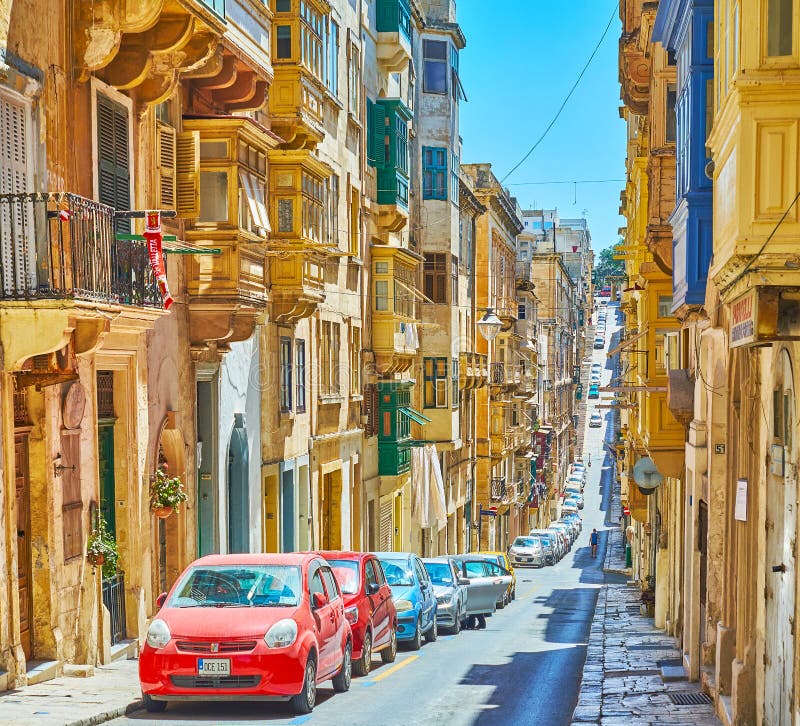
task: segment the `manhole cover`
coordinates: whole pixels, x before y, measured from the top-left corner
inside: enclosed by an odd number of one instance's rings
[[[669,695],[670,699],[674,705],[702,705],[711,704],[712,700],[707,694],[699,692],[694,693],[686,692],[671,692]]]

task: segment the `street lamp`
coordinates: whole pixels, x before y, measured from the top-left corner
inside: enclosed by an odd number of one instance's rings
[[[499,333],[502,327],[502,321],[494,313],[492,308],[487,308],[485,314],[476,324],[480,333],[485,340],[490,341],[494,340]]]

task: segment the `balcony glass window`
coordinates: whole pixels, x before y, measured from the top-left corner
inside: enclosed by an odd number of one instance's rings
[[[359,395],[361,392],[361,329],[354,326],[351,330],[350,353],[350,391],[351,395]]]
[[[447,200],[447,163],[448,149],[441,147],[423,147],[422,153],[423,167],[423,199]]]
[[[447,41],[423,40],[424,63],[423,78],[423,91],[427,93],[447,94],[447,80],[448,64],[447,51],[448,45]]]
[[[277,200],[278,218],[278,232],[283,233],[290,234],[294,232],[294,200],[291,198],[281,198]]]
[[[423,267],[424,295],[435,304],[447,303],[447,255],[443,253],[426,253]]]
[[[792,54],[793,36],[793,0],[768,0],[767,55],[772,56],[788,56]]]
[[[324,80],[323,63],[323,16],[308,3],[300,1],[301,29],[301,63],[320,81]]]
[[[306,408],[306,349],[305,340],[296,340],[295,368],[296,372],[296,412],[305,412]]]
[[[415,285],[415,273],[413,269],[399,264],[395,261],[394,268],[394,276],[395,280],[394,289],[394,311],[396,315],[411,318],[416,318],[416,300],[412,291]]]
[[[326,39],[327,51],[326,85],[334,96],[338,96],[338,80],[339,66],[338,62],[339,54],[339,26],[334,20],[329,20],[328,34]]]
[[[451,408],[457,408],[459,403],[459,370],[458,359],[454,358],[451,361]]]
[[[375,296],[375,310],[381,312],[388,311],[388,286],[389,284],[387,280],[377,280],[374,282]]]
[[[284,13],[291,12],[291,0],[275,0],[275,11],[278,13]]]
[[[674,143],[676,140],[676,126],[677,122],[676,115],[676,88],[674,84],[668,84],[666,91],[666,108],[665,131],[665,139],[667,143]]]
[[[447,405],[447,358],[424,358],[424,406],[427,408],[445,408]]]
[[[291,411],[292,407],[292,340],[288,337],[280,337],[280,410],[285,413]]]
[[[323,243],[324,207],[324,185],[321,180],[303,171],[302,178],[302,214],[302,228],[304,237],[317,243]]]
[[[348,111],[356,119],[360,118],[361,75],[360,64],[360,55],[359,51],[353,43],[349,44],[348,63]]]
[[[229,218],[228,205],[228,171],[200,171],[200,209],[199,222],[227,222]]]
[[[276,59],[284,60],[291,59],[292,55],[292,28],[288,25],[278,25],[275,30],[276,36]]]
[[[368,99],[367,104],[368,146],[367,152],[369,164],[378,170],[377,180],[378,184],[378,204],[400,204],[404,206],[408,205],[409,181],[408,123],[412,116],[411,111],[398,99],[393,99],[379,99],[374,102]]]
[[[450,196],[451,200],[455,205],[459,205],[459,180],[460,160],[458,156],[455,152],[451,152],[451,159],[450,182]]]
[[[658,296],[658,309],[657,314],[659,318],[668,318],[672,316],[672,311],[673,297],[671,296]]]

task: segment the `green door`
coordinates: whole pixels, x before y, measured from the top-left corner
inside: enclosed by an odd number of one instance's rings
[[[114,468],[114,428],[112,424],[98,426],[99,473],[100,493],[100,510],[106,523],[108,531],[116,537],[115,514],[115,491]]]

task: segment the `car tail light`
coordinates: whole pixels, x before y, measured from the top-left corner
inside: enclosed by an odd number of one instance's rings
[[[358,621],[359,615],[357,606],[353,606],[345,609],[345,616],[348,621],[351,625],[355,625]]]

